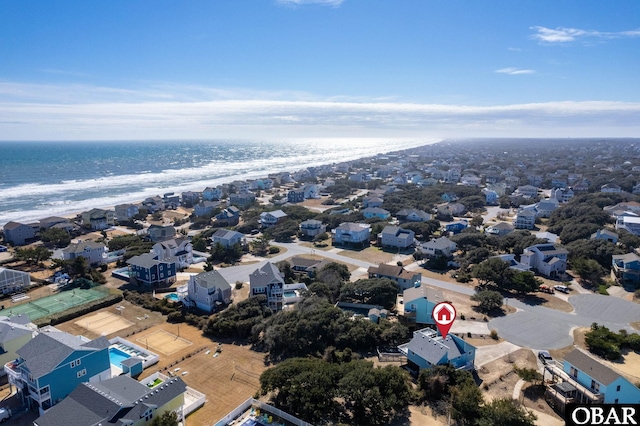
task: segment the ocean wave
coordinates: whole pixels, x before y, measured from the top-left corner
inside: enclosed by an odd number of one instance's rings
[[[345,140],[329,143],[324,140],[311,140],[303,144],[286,149],[278,149],[280,155],[269,158],[255,158],[248,161],[213,161],[203,166],[184,168],[168,168],[159,172],[134,173],[86,179],[75,179],[71,177],[54,184],[30,183],[0,189],[0,225],[10,221],[29,221],[52,215],[65,215],[90,209],[96,207],[106,207],[129,202],[139,201],[148,197],[169,192],[179,192],[191,190],[200,191],[207,187],[238,180],[252,179],[283,171],[294,171],[308,167],[354,160],[382,153],[396,151],[425,145],[436,141],[386,141],[377,140],[375,144],[360,140]],[[21,206],[30,205],[30,208],[14,209],[17,204]]]

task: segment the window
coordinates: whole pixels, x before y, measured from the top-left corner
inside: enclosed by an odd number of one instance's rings
[[[578,373],[576,368],[572,367],[570,369],[570,373],[569,373],[572,377],[576,378]]]
[[[600,384],[593,380],[591,382],[591,389],[595,391],[595,392],[599,392],[599,390]]]
[[[77,372],[77,378],[79,378],[85,376],[87,372],[86,369],[83,369]]]
[[[621,390],[621,386],[619,384],[616,389],[617,393],[618,392]]]
[[[39,394],[41,395],[45,394],[49,392],[49,386],[46,386],[44,387],[39,390]]]
[[[75,360],[70,363],[70,367],[73,368],[80,365],[81,364],[81,360],[80,359],[76,359],[78,360]]]

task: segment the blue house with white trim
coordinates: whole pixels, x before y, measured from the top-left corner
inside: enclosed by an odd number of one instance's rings
[[[614,371],[578,349],[575,349],[564,357],[563,371],[580,384],[600,397],[600,402],[608,404],[640,404],[640,389],[628,380]]]
[[[433,309],[436,304],[445,301],[442,291],[436,288],[429,288],[425,285],[420,285],[408,288],[403,291],[403,304],[404,308],[401,314],[407,323],[423,324],[435,324],[432,315]]]
[[[470,370],[474,369],[474,364],[476,348],[462,339],[452,334],[448,334],[444,339],[435,331],[429,328],[425,328],[414,332],[412,340],[406,344],[398,346],[399,351],[407,357],[408,365],[411,369],[416,370],[426,369],[441,365],[450,365],[455,368],[460,369]]]
[[[367,219],[377,218],[380,219],[384,220],[388,219],[391,215],[389,211],[386,210],[379,207],[368,207],[362,210],[363,216]]]
[[[15,361],[7,363],[5,367],[9,382],[14,385],[30,407],[37,406],[41,415],[47,410],[68,396],[80,383],[101,381],[111,377],[111,366],[109,356],[109,341],[104,337],[100,337],[94,340],[89,340],[81,336],[75,336],[49,327],[44,329],[36,336],[16,352],[18,357]]]

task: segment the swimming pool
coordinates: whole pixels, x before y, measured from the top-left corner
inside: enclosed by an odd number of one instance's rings
[[[297,297],[297,295],[295,291],[291,290],[288,290],[283,292],[283,297],[287,298],[296,297]]]
[[[180,300],[178,295],[175,293],[171,293],[169,294],[164,296],[164,298],[168,299],[174,302],[176,302]]]
[[[110,363],[116,366],[120,367],[122,361],[131,357],[132,356],[116,348],[112,347],[109,349],[109,353]]]

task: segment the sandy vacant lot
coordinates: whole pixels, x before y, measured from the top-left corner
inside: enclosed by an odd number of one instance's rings
[[[95,314],[74,322],[77,326],[84,327],[88,330],[100,335],[108,335],[133,326],[135,323],[126,319],[118,313],[109,310],[105,310]]]

